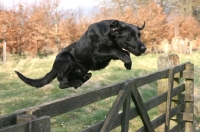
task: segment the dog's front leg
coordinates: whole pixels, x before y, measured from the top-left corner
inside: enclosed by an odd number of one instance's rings
[[[130,69],[129,68],[131,69],[132,63],[124,63],[124,67],[125,65],[126,69]],[[122,50],[120,48],[120,51],[126,54],[130,57],[130,53],[128,51]]]
[[[98,59],[96,60],[103,58],[107,58],[114,59],[112,58],[119,59],[124,62],[124,66],[125,66],[127,70],[130,70],[132,65],[132,61],[131,60],[130,55],[117,49],[104,49],[102,50],[98,50],[98,51],[94,53],[94,58]]]

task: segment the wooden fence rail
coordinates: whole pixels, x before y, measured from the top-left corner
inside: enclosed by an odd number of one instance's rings
[[[0,117],[0,132],[13,132],[20,129],[21,132],[32,132],[36,130],[39,132],[50,132],[50,118],[76,109],[87,105],[107,98],[113,96],[117,95],[116,99],[107,115],[105,120],[98,123],[82,131],[84,132],[108,132],[116,127],[121,126],[121,132],[128,132],[129,126],[129,121],[139,115],[144,126],[136,131],[141,132],[154,132],[157,128],[163,124],[165,124],[165,132],[172,132],[185,130],[187,132],[193,132],[193,101],[194,103],[193,95],[194,87],[193,83],[194,75],[194,71],[193,64],[187,62],[167,69],[161,70],[151,74],[142,77],[134,78],[109,86],[93,90],[77,95],[60,99],[40,105],[25,109],[6,115]],[[169,78],[169,90],[145,102],[143,102],[141,97],[138,91],[138,87],[153,82],[165,78]],[[151,121],[147,112],[150,109],[154,108],[163,103],[163,102],[167,102],[166,108],[166,112],[162,114],[157,118]],[[24,114],[29,115],[35,116],[38,118],[31,119],[20,124],[17,117]],[[183,78],[186,79],[182,83],[175,87],[173,87],[173,78],[179,73],[179,78]],[[173,118],[179,119],[179,123],[171,128],[170,126],[170,120]],[[175,106],[176,107],[171,108],[171,100],[179,100],[180,103]],[[131,108],[130,105],[131,101],[133,101],[136,107]],[[120,108],[123,108],[123,112],[119,114]]]

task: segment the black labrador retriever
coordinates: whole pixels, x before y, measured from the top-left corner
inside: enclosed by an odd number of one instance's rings
[[[56,78],[60,83],[59,87],[62,89],[65,88],[72,87],[76,88],[81,86],[85,82],[91,78],[92,74],[87,72],[90,70],[99,70],[105,68],[109,63],[112,59],[117,60],[119,59],[124,62],[124,65],[128,71],[131,69],[132,63],[129,52],[136,56],[140,56],[141,54],[145,52],[146,48],[144,44],[140,39],[140,32],[145,26],[145,21],[142,27],[135,26],[131,24],[116,20],[105,20],[90,25],[88,29],[84,34],[78,41],[73,43],[65,48],[57,55],[53,65],[52,70],[48,73],[42,78],[38,79],[31,79],[24,76],[20,72],[15,71],[19,78],[27,84],[36,87],[41,87],[49,83]]]

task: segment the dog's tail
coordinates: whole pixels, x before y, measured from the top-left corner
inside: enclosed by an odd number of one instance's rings
[[[56,78],[57,74],[55,73],[51,70],[50,72],[46,74],[43,78],[37,79],[31,79],[26,77],[20,73],[21,72],[15,71],[15,72],[22,81],[31,86],[38,88],[43,86],[49,83],[54,79]]]

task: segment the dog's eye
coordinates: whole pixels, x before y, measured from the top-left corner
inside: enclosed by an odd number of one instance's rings
[[[132,36],[127,36],[127,40],[130,41],[132,38]]]

